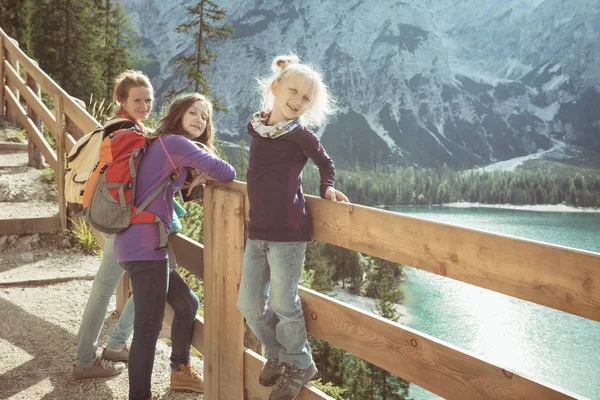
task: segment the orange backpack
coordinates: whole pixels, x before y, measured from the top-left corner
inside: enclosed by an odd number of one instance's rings
[[[180,175],[182,169],[177,169],[171,159],[167,157],[176,170],[151,194],[138,206],[134,205],[136,190],[136,182],[138,167],[147,149],[147,140],[144,133],[135,128],[119,130],[108,135],[101,143],[99,160],[86,184],[83,197],[84,214],[88,223],[99,231],[106,233],[117,233],[127,228],[130,224],[145,223],[159,223],[160,233],[160,249],[166,248],[167,242],[166,233],[162,221],[154,214],[145,209],[158,194],[167,190],[168,185]],[[162,146],[166,153],[162,138],[158,137]]]

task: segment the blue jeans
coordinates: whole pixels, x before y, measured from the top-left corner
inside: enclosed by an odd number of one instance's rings
[[[245,318],[247,324],[264,346],[267,358],[293,364],[302,369],[308,368],[312,362],[311,350],[307,340],[307,335],[302,306],[298,294],[298,290],[305,254],[306,242],[279,242],[247,239],[237,306]]]
[[[96,360],[96,353],[98,342],[98,338],[104,322],[110,300],[115,291],[118,283],[125,271],[115,259],[113,249],[114,235],[105,236],[105,244],[102,261],[93,283],[92,287],[82,318],[78,334],[78,343],[76,359],[76,365],[81,368],[89,368]],[[127,302],[118,323],[110,335],[107,346],[111,350],[121,350],[133,329],[133,315],[134,309],[133,296]]]
[[[134,333],[128,363],[130,389],[129,390],[129,399],[134,400],[141,399],[145,400],[151,397],[151,378],[154,360],[156,343],[161,329],[164,316],[165,302],[173,308],[175,314],[172,325],[171,334],[172,347],[171,358],[171,367],[176,367],[180,364],[187,364],[191,357],[190,349],[194,328],[194,323],[199,305],[197,297],[174,269],[170,269],[168,260],[159,260],[155,261],[135,261],[122,263],[123,267],[129,272],[135,301]]]

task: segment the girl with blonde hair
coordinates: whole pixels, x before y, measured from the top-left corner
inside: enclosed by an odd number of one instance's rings
[[[245,317],[248,325],[265,347],[267,360],[258,379],[263,386],[276,385],[270,396],[270,400],[295,399],[303,385],[318,374],[308,342],[303,313],[298,291],[307,242],[311,240],[312,226],[309,210],[302,191],[302,169],[310,157],[320,172],[320,197],[334,201],[348,202],[347,197],[334,188],[335,169],[332,161],[323,148],[318,138],[308,127],[322,124],[327,115],[336,112],[335,104],[319,73],[309,66],[300,62],[296,55],[275,57],[272,65],[273,75],[259,81],[262,91],[262,110],[254,114],[248,125],[248,132],[251,138],[247,184],[250,207],[250,219],[237,306]]]

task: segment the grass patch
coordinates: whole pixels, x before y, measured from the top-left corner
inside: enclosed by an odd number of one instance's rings
[[[47,167],[42,171],[41,175],[41,179],[45,182],[49,184],[56,184],[56,179],[55,174],[52,168],[51,167]]]
[[[27,141],[27,133],[25,129],[21,128],[22,129],[15,129],[13,137],[10,137],[6,138],[7,143],[8,142],[19,143],[26,143]]]
[[[72,222],[71,232],[77,240],[78,245],[82,250],[86,254],[95,255],[99,255],[100,247],[95,237],[83,218],[71,219],[70,217],[71,224]]]

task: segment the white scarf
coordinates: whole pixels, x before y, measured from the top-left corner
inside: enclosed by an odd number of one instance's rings
[[[253,114],[251,121],[253,129],[261,136],[266,138],[275,139],[290,133],[301,125],[298,120],[286,120],[274,125],[267,125],[271,112],[270,110],[264,110]]]

